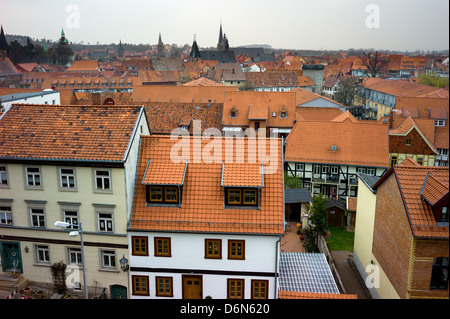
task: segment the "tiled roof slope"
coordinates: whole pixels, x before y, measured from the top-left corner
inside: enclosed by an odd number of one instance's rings
[[[388,80],[377,78],[369,78],[361,84],[364,88],[373,90],[385,93],[396,96],[400,96],[419,97],[428,95],[432,93],[436,95],[436,97],[448,98],[448,92],[442,90],[442,89],[430,86],[412,83],[406,81],[400,80]],[[437,95],[438,93],[441,95]]]
[[[130,230],[173,231],[268,234],[283,234],[283,172],[281,150],[281,140],[276,140],[278,148],[277,158],[275,166],[277,170],[275,174],[265,174],[264,179],[264,186],[261,191],[260,209],[224,209],[224,189],[221,185],[223,163],[207,163],[198,151],[204,150],[211,141],[193,137],[186,140],[191,152],[180,161],[189,160],[182,190],[181,207],[146,207],[146,187],[141,183],[149,160],[155,163],[172,163],[170,151],[176,149],[181,156],[179,140],[172,140],[167,136],[142,136],[138,169],[138,174],[132,216],[129,227]],[[255,154],[248,152],[249,139],[239,139],[239,143],[229,138],[220,138],[218,144],[223,150],[221,156],[217,158],[225,161],[227,147],[233,146],[233,163],[240,166],[236,161],[236,148],[242,141],[244,148],[244,162],[239,169],[246,169],[248,162],[248,154]],[[263,140],[268,144],[270,139]],[[260,163],[257,155],[256,163]]]
[[[94,161],[122,161],[124,157],[138,119],[142,107],[112,106],[74,106],[17,104],[12,106],[0,119],[0,158],[5,159],[11,158],[28,159],[64,159]]]
[[[204,103],[212,102],[213,103],[223,103],[225,91],[237,91],[238,87],[216,86],[160,86],[138,86],[133,88],[133,92],[131,96],[131,99],[136,102],[181,102]]]
[[[289,291],[279,291],[278,295],[278,299],[357,299],[357,296],[352,294],[342,294],[320,293],[305,292]]]
[[[423,198],[431,205],[434,205],[440,201],[443,197],[449,193],[449,185],[439,179],[438,177],[431,173],[427,175],[424,184],[420,193]]]
[[[439,193],[445,188],[448,193],[449,185],[449,167],[424,167],[409,159],[402,163],[393,167],[374,185],[374,189],[378,188],[388,176],[394,172],[401,192],[408,217],[415,237],[449,238],[449,226],[438,226],[432,211],[432,207],[422,198],[422,189],[426,183],[427,176],[433,176],[434,179],[439,180],[440,188],[435,192]],[[430,194],[429,188],[425,193]]]
[[[181,103],[169,102],[167,103],[145,103],[145,110],[149,123],[152,134],[168,134],[181,125],[193,125],[193,121],[196,120],[200,121],[202,132],[206,129],[211,128],[216,128],[221,130],[222,126],[221,127],[222,110],[223,104],[217,103],[204,103],[200,104],[196,103]]]
[[[296,115],[295,104],[295,93],[291,92],[267,92],[245,91],[239,91],[237,92],[225,92],[222,120],[222,125],[237,126],[247,126],[250,124],[249,119],[256,119],[255,116],[259,119],[267,119],[267,127],[293,127]],[[280,118],[279,114],[283,106],[287,112],[287,118]],[[237,113],[235,118],[230,117],[230,110],[234,107]],[[273,118],[273,113],[277,114]]]
[[[381,167],[389,167],[389,143],[388,126],[380,124],[361,121],[354,121],[348,110],[331,121],[298,121],[294,127],[286,140],[286,147],[285,160],[293,162],[340,164]],[[331,146],[337,146],[337,150],[333,151]]]

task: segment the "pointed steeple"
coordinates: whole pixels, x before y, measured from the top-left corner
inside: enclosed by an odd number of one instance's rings
[[[196,35],[194,35],[194,39],[190,55],[191,58],[201,58],[200,53],[196,40]]]
[[[9,46],[7,42],[6,37],[4,33],[3,27],[1,25],[0,30],[0,56],[2,56],[7,57],[9,53]],[[3,56],[2,54],[3,52]]]
[[[218,44],[221,44],[223,41],[223,36],[222,25],[222,21],[220,21],[220,26],[219,35],[219,39]]]
[[[120,39],[118,50],[118,55],[121,59],[123,56],[124,50]]]
[[[157,57],[163,57],[164,55],[164,43],[162,42],[161,33],[159,33],[159,38],[157,48]]]

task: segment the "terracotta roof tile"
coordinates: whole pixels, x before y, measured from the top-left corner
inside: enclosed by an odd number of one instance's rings
[[[292,127],[294,124],[296,114],[295,105],[295,93],[291,92],[266,92],[244,91],[239,91],[237,92],[225,92],[225,96],[223,108],[222,121],[222,125],[227,126],[249,126],[250,122],[249,118],[263,117],[267,119],[267,127]],[[280,118],[280,112],[284,107],[287,113],[287,118]],[[236,117],[234,118],[230,116],[230,112],[233,107],[237,112]],[[257,115],[252,112],[263,113]],[[268,119],[265,111],[268,110]],[[274,112],[277,116],[273,116]]]
[[[297,106],[296,109],[297,120],[301,119],[311,121],[330,121],[335,118],[344,112],[339,108],[332,107],[332,108],[319,107],[315,107]]]
[[[0,158],[54,159],[93,160],[116,161],[122,161],[126,152],[142,107],[132,106],[75,106],[18,104],[12,106],[3,116],[0,121]]]
[[[217,162],[207,163],[198,152],[195,152],[197,145],[203,149],[211,142],[194,136],[186,140],[192,152],[186,156],[182,156],[180,160],[189,160],[182,192],[182,207],[146,207],[146,186],[140,183],[136,185],[132,216],[129,228],[133,230],[179,231],[222,232],[233,233],[282,234],[284,226],[283,209],[283,184],[281,146],[281,140],[277,140],[278,152],[275,160],[277,173],[264,175],[264,186],[261,190],[261,199],[259,209],[244,209],[224,208],[224,189],[221,185],[222,171],[222,163],[225,159],[224,151]],[[179,141],[171,139],[167,136],[154,136],[142,136],[139,159],[137,180],[142,182],[149,158],[154,163],[167,163],[178,162],[170,155],[173,148]],[[244,163],[248,163],[248,139],[241,139],[244,143]],[[237,139],[221,138],[219,140],[224,150],[227,140],[233,147]],[[270,139],[265,139],[265,143],[269,143]]]
[[[225,187],[264,187],[264,182],[263,167],[261,164],[253,163],[225,163],[223,169],[222,185]]]
[[[442,194],[442,190],[449,187],[449,167],[427,167],[411,165],[412,160],[394,166],[395,174],[402,193],[407,211],[415,236],[422,237],[428,237],[449,238],[449,226],[438,226],[434,217],[431,206],[427,202],[423,200],[421,193],[422,189],[426,183],[427,176],[433,176],[433,179],[439,180],[439,183],[431,182],[428,186],[425,192],[428,197],[432,199],[432,194]],[[438,187],[438,190],[430,190],[428,187]]]
[[[152,161],[150,157],[142,183],[142,184],[149,185],[183,185],[186,171],[187,167],[187,163],[174,163],[164,162],[164,163]]]
[[[389,143],[388,126],[379,124],[362,121],[353,122],[350,117],[344,113],[333,121],[298,121],[294,127],[286,140],[286,144],[285,161],[295,162],[341,164],[382,167],[389,167]],[[332,146],[337,146],[337,151],[332,150]],[[361,141],[361,136],[364,136],[364,141]]]
[[[435,205],[439,201],[446,195],[449,193],[449,185],[441,181],[438,177],[433,175],[429,173],[426,178],[424,184],[420,193],[423,198],[431,205]]]

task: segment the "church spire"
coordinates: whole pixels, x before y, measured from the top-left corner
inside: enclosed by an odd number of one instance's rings
[[[157,55],[158,59],[159,57],[163,57],[164,55],[164,43],[162,42],[161,33],[159,33],[159,38],[157,48]]]
[[[218,45],[222,43],[223,41],[223,36],[222,25],[222,21],[220,21],[220,24],[219,37]]]
[[[190,55],[191,58],[201,58],[200,53],[196,40],[196,35],[194,35],[194,39]]]
[[[3,28],[1,25],[0,30],[0,57],[2,56],[7,57],[9,54],[9,46],[6,39]]]

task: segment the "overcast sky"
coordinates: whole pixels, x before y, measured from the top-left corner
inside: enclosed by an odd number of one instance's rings
[[[225,0],[125,0],[0,0],[0,22],[7,34],[27,35],[33,38],[57,40],[63,27],[68,41],[94,44],[98,42],[105,44],[121,42],[139,44],[156,44],[161,31],[163,43],[191,44],[195,33],[200,47],[216,46],[218,38],[220,21],[229,40],[230,46],[238,46],[248,44],[269,44],[274,48],[297,49],[347,49],[351,48],[403,50],[441,50],[449,48],[449,0]]]

